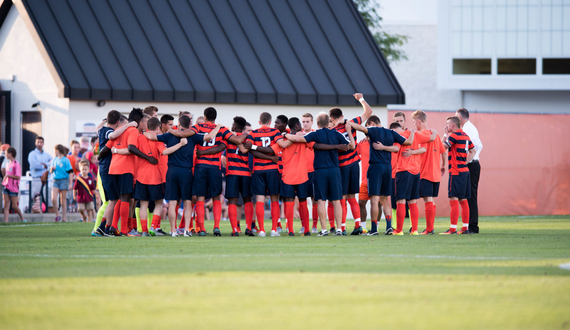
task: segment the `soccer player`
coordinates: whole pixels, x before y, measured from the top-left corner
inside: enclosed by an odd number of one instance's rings
[[[340,201],[342,198],[342,192],[341,177],[339,165],[338,150],[318,150],[315,143],[315,158],[314,162],[315,174],[315,197],[318,201],[318,209],[321,226],[321,231],[317,236],[328,236],[328,232],[326,229],[326,200],[332,201],[337,225],[335,235],[342,235],[342,210]],[[288,134],[285,135],[287,139],[297,143],[307,143],[314,142],[322,144],[335,145],[348,145],[348,148],[342,147],[341,151],[345,151],[349,149],[354,149],[354,139],[350,124],[346,125],[348,136],[348,141],[344,135],[337,131],[328,128],[330,120],[326,113],[320,113],[317,117],[317,124],[319,129],[304,136]]]
[[[446,150],[443,145],[439,136],[437,135],[434,141],[428,142],[421,146],[427,150],[421,155],[420,176],[420,182],[419,195],[424,199],[425,207],[426,229],[419,234],[423,235],[434,234],[434,229],[435,209],[434,198],[438,196],[440,182],[442,177],[445,173],[446,156],[445,154]],[[431,134],[431,132],[427,127],[427,116],[425,112],[418,110],[411,115],[416,131],[426,134]]]
[[[476,153],[474,145],[467,134],[461,130],[461,122],[458,116],[447,117],[447,124],[444,129],[444,134],[442,141],[446,149],[448,149],[449,189],[448,195],[451,207],[450,218],[451,225],[449,230],[441,234],[456,234],[459,214],[459,206],[461,205],[462,230],[458,234],[469,234],[469,207],[467,199],[470,197],[471,189],[470,173],[467,164],[472,160]]]
[[[317,235],[318,211],[318,204],[314,198],[314,191],[313,187],[314,177],[314,150],[307,145],[306,152],[307,165],[309,181],[309,195],[311,199],[312,209],[312,227],[311,232]],[[303,129],[303,134],[305,135],[313,131],[312,127],[313,123],[313,117],[311,113],[306,113],[301,117],[301,121]],[[302,228],[304,232],[308,231],[308,228]]]
[[[350,204],[351,209],[355,222],[355,228],[360,228],[360,208],[355,196],[360,191],[360,165],[359,167],[360,158],[356,149],[339,152],[339,162],[341,174],[343,193],[343,198],[341,204],[343,212],[342,217],[342,230],[344,235],[346,235],[346,222],[347,210],[346,201]],[[334,124],[334,129],[347,137],[348,132],[345,126],[346,121],[340,108],[331,108],[329,112],[330,117]],[[372,110],[368,104],[364,99],[362,93],[355,93],[354,96],[362,105],[364,112],[359,116],[350,120],[350,122],[360,125],[372,115]],[[356,130],[352,131],[353,139],[356,139]]]
[[[254,159],[254,165],[251,184],[252,190],[252,194],[256,196],[256,213],[260,231],[257,236],[262,237],[266,236],[264,225],[264,204],[266,195],[270,195],[272,224],[271,236],[280,236],[277,232],[277,227],[280,214],[279,198],[280,184],[280,178],[277,164],[270,160],[261,158],[253,152]],[[269,127],[272,119],[271,114],[264,112],[260,114],[259,124],[262,126],[259,129],[253,130],[248,136],[246,140],[252,144],[251,150],[255,150],[259,147],[270,147],[276,143],[282,148],[286,146],[281,134],[277,129]]]

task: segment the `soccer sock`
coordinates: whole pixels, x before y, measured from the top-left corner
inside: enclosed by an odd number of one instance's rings
[[[292,202],[285,202],[285,212],[287,220],[287,227],[290,233],[294,232],[293,225],[295,207],[295,203],[294,201]]]
[[[280,214],[280,206],[278,201],[273,201],[275,202],[271,202],[271,208],[272,226],[272,230],[277,230],[277,226]]]
[[[137,222],[136,218],[129,218],[129,229],[128,227],[129,232],[136,229],[137,227]]]
[[[189,230],[192,230],[194,227],[194,223],[196,218],[196,214],[195,209],[196,211],[196,207],[197,206],[193,205],[191,219],[190,218]]]
[[[344,231],[346,229],[346,225],[347,209],[346,199],[341,199],[342,218],[342,222],[341,229]]]
[[[377,220],[371,220],[371,232],[376,232],[377,230]]]
[[[314,203],[312,206],[312,212],[313,226],[311,227],[315,228],[317,227],[318,219],[318,204]]]
[[[334,205],[330,202],[328,202],[328,206],[327,210],[329,222],[331,228],[335,227],[334,218]]]
[[[367,230],[367,226],[365,221],[361,221],[360,224],[360,226],[364,229],[362,230]]]
[[[396,232],[402,232],[403,230],[404,223],[406,211],[406,206],[407,205],[398,203],[397,206],[397,225]]]
[[[467,200],[464,200],[460,202],[461,210],[461,215],[463,226],[462,230],[468,230],[469,225],[469,221],[470,213],[468,202]]]
[[[257,220],[259,224],[259,231],[261,231],[265,232],[264,227],[264,203],[260,202],[257,202],[255,207],[256,209],[256,214]]]
[[[104,218],[102,218],[102,220],[98,227],[99,228],[102,230],[104,230],[106,226],[106,219]]]
[[[105,210],[109,203],[107,200],[99,209],[97,213],[96,222],[94,228],[95,231],[100,225],[104,216]]]
[[[304,232],[306,232],[310,231],[309,222],[309,212],[307,204],[307,200],[303,202],[299,202],[299,214],[301,219],[302,227],[304,227]]]
[[[219,230],[219,227],[221,219],[221,215],[222,211],[221,202],[220,200],[214,200],[213,202],[213,206],[214,224],[214,228],[218,228]],[[237,215],[237,210],[236,213]]]
[[[392,227],[392,216],[388,215],[386,217],[386,230],[387,230]],[[365,223],[363,223],[364,225],[365,228]]]
[[[140,221],[142,229],[142,232],[148,233],[148,230],[147,219],[141,219]]]
[[[126,234],[128,233],[128,225],[130,220],[129,216],[130,206],[128,202],[121,202],[120,206],[121,232],[121,233]]]
[[[412,227],[412,232],[416,231],[418,230],[419,210],[416,202],[411,204],[409,204],[410,216]]]
[[[136,225],[137,229],[138,232],[142,232],[142,226],[140,216],[140,208],[136,207],[138,208],[135,208]]]
[[[432,202],[426,202],[425,205],[426,228],[426,231],[431,232],[429,231],[433,231],[434,223],[434,203]]]
[[[152,227],[156,228],[154,229],[160,228],[160,219],[161,219],[159,215],[153,215],[152,220]]]
[[[196,230],[200,229],[200,231],[203,231],[204,229],[204,218],[205,214],[204,205],[204,201],[198,201],[196,204]]]
[[[360,226],[360,222],[361,222],[360,218],[361,216],[360,211],[360,207],[356,198],[349,198],[348,201],[349,204],[355,221],[355,228],[361,227]]]
[[[450,204],[451,208],[450,217],[451,227],[450,225],[451,232],[456,232],[459,214],[459,201],[457,200],[450,200]]]
[[[229,204],[228,207],[228,215],[229,219],[232,229],[232,233],[235,233],[237,230],[237,205],[233,204]]]
[[[246,221],[246,227],[251,230],[251,222],[252,224],[254,210],[253,209],[253,204],[252,202],[248,202],[244,204],[244,209]]]
[[[183,212],[180,223],[178,227],[178,228],[182,229],[185,228],[185,224],[186,220],[185,217],[185,212]]]
[[[112,227],[115,227],[113,228],[118,229],[118,225],[120,217],[120,210],[122,202],[119,199],[116,204],[114,210],[112,222]]]

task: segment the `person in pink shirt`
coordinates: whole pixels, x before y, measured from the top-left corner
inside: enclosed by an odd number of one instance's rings
[[[16,155],[16,151],[13,147],[9,147],[6,152],[6,156],[9,161],[6,167],[6,174],[3,179],[2,183],[4,187],[3,191],[4,205],[4,218],[6,223],[8,222],[8,218],[10,206],[10,202],[13,209],[19,216],[21,221],[25,222],[21,211],[18,205],[19,186],[20,182],[21,174],[21,166],[15,159]]]

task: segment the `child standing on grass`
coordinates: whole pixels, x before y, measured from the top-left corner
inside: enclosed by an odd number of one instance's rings
[[[82,217],[82,221],[88,222],[89,220],[90,213],[94,211],[94,206],[93,202],[94,200],[95,180],[89,176],[89,171],[90,169],[89,162],[85,160],[81,160],[79,164],[80,170],[80,174],[75,182],[73,189],[73,193],[74,197],[78,204],[78,209]]]
[[[19,215],[21,222],[26,222],[23,217],[22,213],[18,206],[19,187],[21,175],[21,166],[15,159],[16,155],[16,151],[13,147],[9,147],[6,151],[6,157],[9,161],[6,167],[6,174],[3,179],[2,183],[4,187],[3,191],[4,205],[4,217],[6,224],[8,221],[8,217],[10,206],[10,202],[12,209]]]
[[[66,149],[63,145],[59,144],[55,147],[55,157],[52,162],[52,166],[49,173],[53,173],[52,203],[56,216],[55,221],[57,222],[61,221],[66,222],[67,206],[67,202],[66,198],[68,190],[72,189],[73,175],[73,169],[69,160],[65,155],[67,154]],[[59,216],[59,205],[58,200],[61,200],[62,217]]]

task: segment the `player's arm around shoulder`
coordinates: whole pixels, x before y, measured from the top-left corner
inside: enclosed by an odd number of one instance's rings
[[[137,128],[138,126],[138,124],[136,122],[132,121],[121,127],[120,127],[109,134],[109,139],[112,140],[116,139],[122,135],[128,128],[132,127]]]

